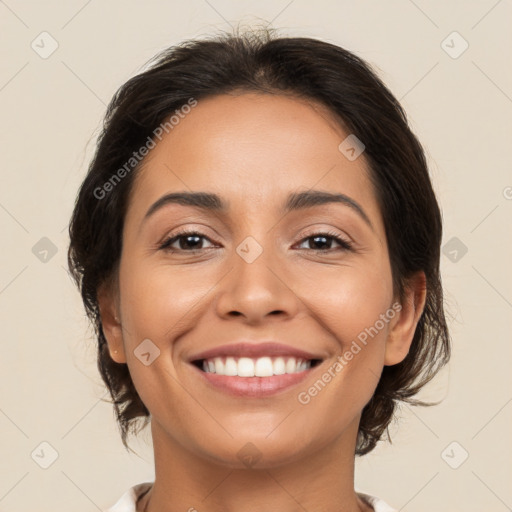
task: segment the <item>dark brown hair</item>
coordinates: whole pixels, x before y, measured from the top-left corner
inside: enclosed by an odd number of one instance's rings
[[[416,405],[434,405],[412,398],[450,358],[450,341],[444,313],[443,298],[439,266],[442,225],[441,213],[433,190],[423,149],[408,125],[406,115],[399,103],[366,62],[339,46],[311,38],[276,37],[271,31],[265,30],[232,35],[222,34],[208,39],[187,41],[163,51],[153,59],[145,70],[125,83],[115,94],[108,107],[94,157],[78,194],[69,229],[70,240],[68,262],[71,273],[80,290],[87,313],[94,325],[98,343],[98,369],[112,397],[124,447],[129,431],[136,433],[150,421],[150,414],[138,395],[126,364],[118,364],[111,359],[101,324],[97,295],[100,285],[115,281],[122,250],[122,228],[134,177],[141,164],[130,160],[134,152],[154,138],[154,130],[189,101],[237,91],[247,91],[271,94],[290,94],[323,104],[353,134],[365,144],[364,154],[384,222],[395,290],[402,299],[408,278],[418,271],[425,271],[427,288],[426,304],[416,329],[409,353],[401,363],[384,368],[374,395],[363,409],[358,434],[356,456],[370,452],[388,428],[397,404],[401,401]],[[141,418],[145,423],[137,430],[136,425]],[[119,180],[111,181],[116,173]]]

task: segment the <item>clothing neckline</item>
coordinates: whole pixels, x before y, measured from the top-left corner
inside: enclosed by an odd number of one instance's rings
[[[134,485],[124,493],[115,505],[104,512],[143,512],[142,505],[147,506],[144,499],[153,486],[154,482],[152,481],[148,481]],[[361,499],[372,508],[374,512],[397,512],[397,511],[380,498],[356,490],[355,491],[358,497]]]
[[[148,484],[146,489],[142,488],[143,489],[140,495],[136,498],[135,507],[135,512],[144,512],[146,508],[148,502],[144,499],[153,486],[153,482],[147,482],[141,485],[143,485]]]

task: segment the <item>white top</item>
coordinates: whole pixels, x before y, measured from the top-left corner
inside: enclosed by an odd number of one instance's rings
[[[104,511],[105,512],[137,512],[136,505],[137,499],[152,486],[153,482],[145,482],[136,485],[127,490],[114,505]],[[374,512],[397,512],[397,510],[391,507],[386,503],[380,499],[363,493],[357,492],[357,495],[368,504],[373,507]]]

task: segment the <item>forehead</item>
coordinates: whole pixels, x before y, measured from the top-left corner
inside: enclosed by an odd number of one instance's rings
[[[130,210],[141,217],[150,205],[165,193],[176,191],[209,191],[226,198],[231,206],[260,215],[274,205],[281,206],[281,202],[291,191],[315,189],[342,193],[363,204],[371,217],[379,214],[364,156],[350,162],[339,149],[339,145],[349,134],[323,105],[289,96],[249,93],[234,95],[221,95],[198,101],[197,105],[181,118],[148,155],[138,173],[131,195]]]

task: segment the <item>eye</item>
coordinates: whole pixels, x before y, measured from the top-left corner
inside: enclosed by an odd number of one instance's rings
[[[167,238],[159,247],[159,249],[171,252],[195,252],[204,249],[202,246],[202,240],[209,240],[205,235],[197,231],[191,231],[183,230]],[[178,243],[178,247],[172,247],[177,241]]]
[[[341,247],[336,250],[353,250],[352,245],[350,242],[342,238],[335,232],[324,232],[311,235],[305,238],[301,242],[300,244],[307,243],[312,240],[314,245],[320,246],[320,248],[312,249],[317,251],[315,252],[329,252],[333,241]]]
[[[200,232],[191,230],[183,230],[165,239],[158,249],[170,252],[186,252],[193,253],[214,247],[203,247],[203,241],[207,240],[211,243],[210,239]],[[332,252],[332,243],[338,244],[339,248],[336,250],[353,250],[352,245],[350,242],[342,238],[335,232],[324,232],[313,234],[301,240],[300,245],[311,241],[317,246],[309,249],[319,253],[328,252]],[[177,242],[177,248],[175,245]]]

